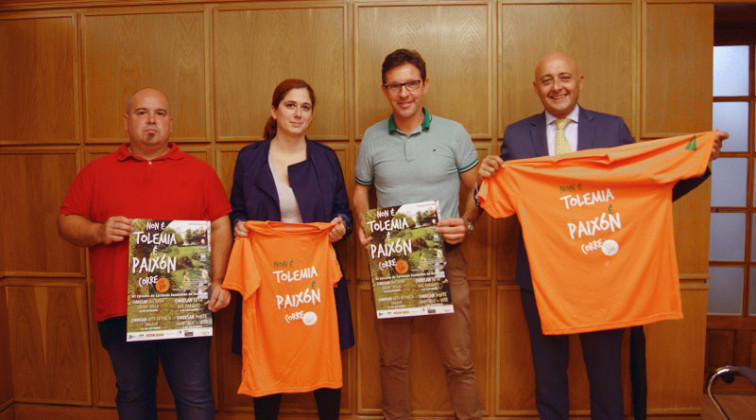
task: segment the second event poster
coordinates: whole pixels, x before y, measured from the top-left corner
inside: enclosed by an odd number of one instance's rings
[[[439,219],[439,202],[429,201],[368,210],[363,213],[363,228],[368,236],[372,236],[372,240],[367,247],[367,251],[377,314],[378,319],[449,313],[454,312],[452,304],[449,282],[446,273],[446,262],[443,239],[436,229]]]

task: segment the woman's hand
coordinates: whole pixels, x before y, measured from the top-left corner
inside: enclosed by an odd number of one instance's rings
[[[247,237],[249,233],[249,231],[244,225],[245,221],[238,221],[234,228],[234,233],[235,237]]]
[[[336,242],[343,238],[346,233],[346,227],[345,222],[340,218],[342,217],[336,216],[330,223],[338,223],[332,227],[329,233],[329,239],[331,243]]]

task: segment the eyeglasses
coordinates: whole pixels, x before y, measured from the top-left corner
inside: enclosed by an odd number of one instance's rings
[[[397,93],[401,91],[402,87],[406,87],[407,90],[412,91],[417,90],[422,84],[422,80],[417,79],[415,80],[411,80],[401,83],[396,83],[396,82],[384,84],[385,88],[392,93]]]

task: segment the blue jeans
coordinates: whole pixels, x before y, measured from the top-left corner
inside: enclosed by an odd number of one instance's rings
[[[159,362],[163,363],[163,369],[174,398],[178,419],[214,419],[214,398],[211,385],[209,357],[211,338],[206,337],[134,342],[126,343],[126,316],[107,319],[98,323],[101,344],[109,353],[116,378],[117,394],[116,401],[119,418],[140,420],[157,419],[156,399],[155,393]]]

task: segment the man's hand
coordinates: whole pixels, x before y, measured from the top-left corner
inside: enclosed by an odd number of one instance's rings
[[[108,219],[98,227],[97,234],[100,243],[107,245],[112,243],[119,242],[127,238],[130,233],[133,229],[133,222],[132,220],[122,216],[113,216]]]
[[[249,231],[244,225],[245,221],[238,221],[234,228],[234,233],[235,237],[247,237],[249,233]]]
[[[346,226],[345,222],[340,218],[342,217],[336,216],[330,223],[338,223],[330,229],[329,234],[329,241],[333,243],[338,241],[343,238],[346,233]]]
[[[499,155],[487,155],[480,164],[478,172],[478,178],[480,179],[487,178],[491,176],[498,170],[506,165]]]
[[[446,218],[438,223],[437,232],[441,234],[445,242],[451,245],[459,244],[464,240],[467,234],[467,222],[462,218]]]
[[[720,130],[717,134],[710,157],[710,162],[718,158],[720,154],[723,141],[729,138],[729,133]]]
[[[212,311],[212,312],[216,312],[226,307],[230,302],[231,297],[230,292],[222,288],[220,283],[211,283],[211,296],[208,303],[208,309]]]
[[[364,230],[361,225],[356,228],[355,230],[357,231],[357,236],[361,245],[365,247],[373,240],[372,236],[366,236],[366,234]]]

